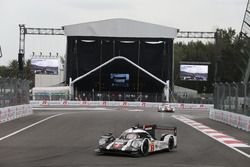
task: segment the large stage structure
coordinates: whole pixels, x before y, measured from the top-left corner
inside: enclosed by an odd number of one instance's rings
[[[126,58],[149,72],[155,76],[166,82],[169,79],[171,88],[173,84],[173,40],[177,35],[178,29],[148,23],[125,19],[111,19],[107,20],[65,26],[63,27],[66,37],[67,35],[66,81],[68,84],[69,78],[75,79],[97,67],[109,60],[117,56],[122,56]],[[164,85],[153,79],[138,68],[123,60],[119,59],[109,64],[90,75],[83,78],[74,84],[75,90],[80,91],[108,91],[115,92],[119,91],[126,92],[163,92]]]
[[[125,19],[112,19],[100,21],[66,26],[60,28],[33,28],[27,27],[23,24],[20,24],[19,51],[18,56],[20,77],[22,77],[23,69],[23,62],[25,55],[25,35],[67,35],[67,48],[66,67],[65,71],[66,79],[65,83],[69,85],[70,79],[74,80],[74,87],[76,91],[95,91],[118,91],[149,92],[163,92],[163,86],[169,85],[167,90],[171,90],[174,84],[173,81],[173,40],[175,37],[180,38],[198,38],[209,39],[216,38],[216,32],[210,32],[177,31],[177,29],[148,23]],[[83,78],[82,77],[81,82],[78,78],[104,62],[115,57],[115,61]],[[166,95],[166,88],[164,92]],[[129,61],[124,61],[126,59]]]

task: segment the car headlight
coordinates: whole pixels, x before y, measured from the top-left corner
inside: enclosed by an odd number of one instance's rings
[[[103,145],[107,143],[106,142],[107,140],[103,138],[102,137],[99,141],[99,145]]]
[[[132,147],[137,148],[141,146],[141,141],[134,140],[131,144]]]

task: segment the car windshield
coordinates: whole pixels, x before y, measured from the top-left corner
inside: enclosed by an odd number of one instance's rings
[[[123,133],[120,137],[120,139],[130,140],[132,139],[136,139],[143,138],[141,139],[146,138],[151,138],[151,136],[149,134],[145,133]]]
[[[137,139],[138,137],[139,136],[135,133],[123,133],[120,137],[120,139],[130,140],[133,139]]]

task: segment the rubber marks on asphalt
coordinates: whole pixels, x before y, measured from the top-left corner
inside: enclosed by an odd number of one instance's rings
[[[178,120],[194,128],[210,137],[230,147],[236,148],[237,147],[250,147],[248,144],[242,141],[236,139],[230,136],[218,131],[211,128],[193,120],[180,115],[174,115],[171,117],[173,117]]]

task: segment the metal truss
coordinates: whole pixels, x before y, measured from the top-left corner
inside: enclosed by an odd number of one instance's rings
[[[204,32],[188,31],[180,31],[179,33],[178,31],[177,38],[198,38],[211,39],[215,39],[216,37],[216,32]]]
[[[240,35],[242,36],[240,37],[245,37],[246,41],[246,46],[249,46],[250,36],[250,0],[248,0],[245,13],[242,25]],[[245,70],[244,77],[244,83],[247,83],[249,81],[250,75],[250,52],[249,47],[246,47],[244,51],[248,57],[248,62]]]
[[[3,55],[2,54],[1,45],[0,48],[0,59]]]
[[[19,51],[18,55],[19,71],[20,72],[19,75],[21,78],[23,75],[23,67],[25,55],[25,35],[64,35],[64,33],[63,29],[57,28],[26,28],[24,24],[20,24],[19,27],[20,31],[19,42]]]
[[[25,56],[25,35],[65,35],[64,30],[60,28],[26,28],[24,24],[20,24],[19,27],[20,31],[19,42],[19,49],[18,58],[20,74],[22,76],[24,58]],[[198,38],[213,39],[216,37],[215,32],[197,32],[185,31],[181,31],[177,33],[177,38]]]
[[[244,17],[241,29],[241,35],[243,35],[247,37],[250,37],[250,1],[248,0],[248,1]]]
[[[25,28],[25,34],[34,35],[64,35],[64,33],[63,29],[55,28]]]
[[[19,26],[20,30],[19,45],[19,53],[20,53],[24,54],[25,52],[25,35],[64,35],[64,33],[63,29],[59,28],[26,28],[24,24],[20,24]]]

